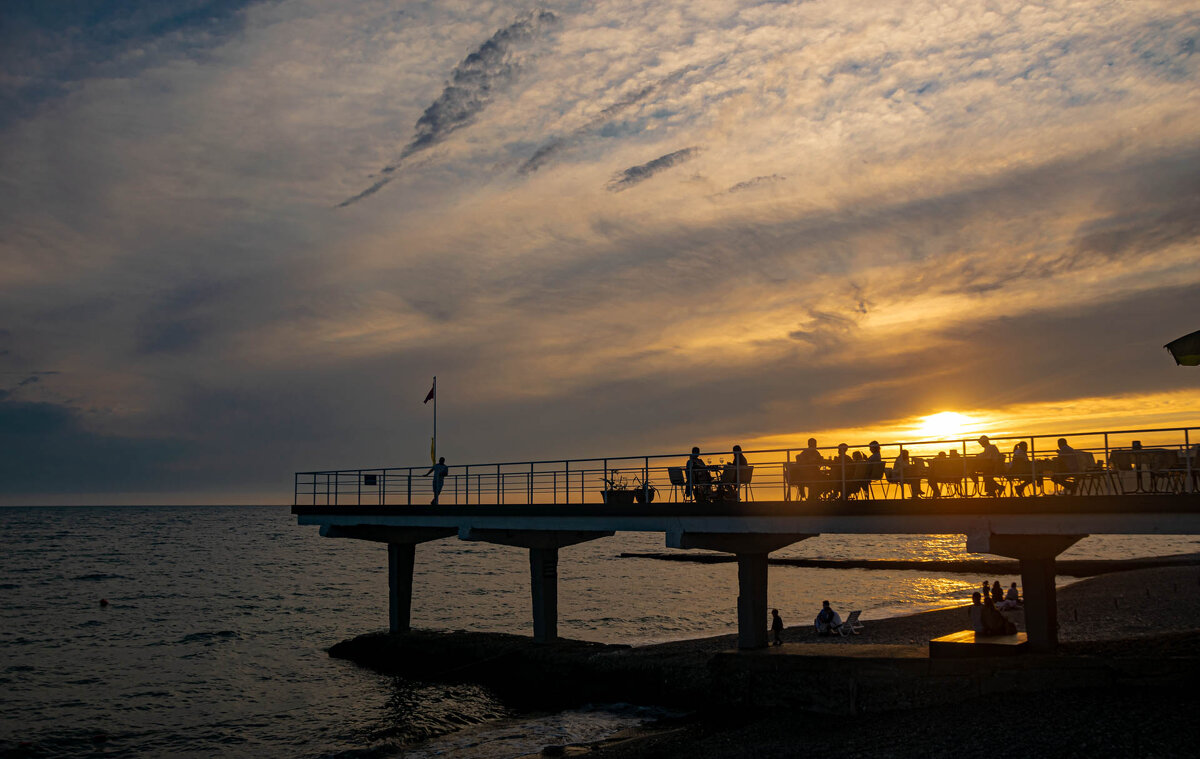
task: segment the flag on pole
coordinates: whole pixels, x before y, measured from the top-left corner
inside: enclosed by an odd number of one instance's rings
[[[436,455],[436,437],[433,438],[431,438],[430,457],[431,455],[431,464],[437,464]]]
[[[436,379],[435,379],[431,388],[424,400],[423,403],[427,403],[431,400],[435,399],[436,395]]]
[[[1200,366],[1200,330],[1175,340],[1164,346],[1172,354],[1178,365],[1189,366]]]

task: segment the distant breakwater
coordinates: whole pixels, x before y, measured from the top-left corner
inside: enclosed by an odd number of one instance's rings
[[[768,558],[770,565],[812,568],[837,569],[899,570],[981,575],[1019,575],[1019,565],[1016,560],[998,559],[931,560],[876,559],[832,559]],[[1057,575],[1081,578],[1111,573],[1161,567],[1200,565],[1200,554],[1191,553],[1160,557],[1146,557],[1117,560],[1059,560],[1056,564]],[[731,563],[737,561],[734,555],[711,553],[622,552],[619,558],[635,558],[707,564]]]

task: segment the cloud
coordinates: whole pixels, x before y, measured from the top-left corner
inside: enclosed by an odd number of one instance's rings
[[[775,174],[771,175],[758,176],[748,180],[746,180],[733,185],[726,190],[726,193],[730,194],[756,188],[765,185],[773,184],[786,181],[786,177]]]
[[[559,21],[553,12],[543,10],[533,12],[499,30],[455,67],[449,82],[438,97],[425,110],[415,124],[414,135],[395,162],[388,164],[381,171],[385,176],[360,193],[341,202],[337,207],[345,207],[373,194],[390,182],[393,174],[407,158],[440,142],[454,132],[471,124],[475,117],[491,103],[497,91],[516,79],[522,65],[515,56],[516,52]]]
[[[697,147],[688,147],[663,155],[648,162],[628,168],[623,171],[609,183],[607,189],[614,192],[620,192],[644,181],[659,173],[689,160],[698,155],[701,150]]]
[[[125,485],[138,486],[139,457],[149,480],[194,489],[206,482],[284,492],[293,470],[420,461],[427,455],[427,378],[439,374],[439,431],[454,461],[676,448],[900,418],[965,404],[1062,402],[1130,391],[1130,419],[1139,413],[1137,393],[1169,393],[1191,380],[1161,361],[1161,343],[1187,331],[1200,278],[1198,58],[1193,50],[1200,14],[1192,5],[1052,1],[1010,12],[960,3],[689,3],[682,0],[471,4],[350,0],[337,6],[296,1],[221,5],[220,22],[186,21],[155,32],[153,8],[122,37],[112,16],[43,25],[44,38],[6,59],[4,84],[21,102],[0,128],[0,369],[7,403],[38,404],[47,425],[24,462],[130,458]],[[372,181],[389,187],[388,202],[331,208]],[[163,19],[208,12],[204,2],[162,5]],[[691,159],[682,181],[645,181]],[[680,398],[703,398],[706,413],[691,413]]]
[[[629,93],[620,96],[618,100],[605,107],[585,125],[574,130],[566,136],[553,138],[539,146],[532,156],[523,162],[518,169],[519,174],[531,174],[572,146],[580,142],[587,136],[594,133],[617,117],[678,81],[686,74],[697,67],[688,66],[679,69],[669,75]]]

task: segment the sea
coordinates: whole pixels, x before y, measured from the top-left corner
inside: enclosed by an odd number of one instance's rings
[[[330,644],[387,626],[387,552],[382,544],[319,537],[316,527],[300,527],[286,506],[0,508],[0,756],[245,757],[518,757],[550,745],[596,741],[665,715],[655,703],[594,704],[554,714],[521,712],[480,686],[421,682],[377,673],[327,656]],[[623,552],[664,552],[662,534],[622,533],[560,551],[559,633],[568,638],[639,645],[736,631],[736,566],[620,557]],[[413,608],[414,627],[531,634],[528,561],[521,549],[451,539],[418,546]],[[903,571],[772,566],[769,597],[788,625],[808,623],[826,599],[838,610],[863,609],[863,621],[964,603],[983,578],[1007,584],[1020,578]],[[839,559],[966,559],[964,536],[820,536],[778,551],[780,557]],[[1063,558],[1126,558],[1200,552],[1197,536],[1095,536],[1077,543]]]

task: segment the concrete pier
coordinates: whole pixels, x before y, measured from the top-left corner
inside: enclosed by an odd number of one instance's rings
[[[409,630],[416,545],[450,537],[521,547],[529,551],[530,589],[534,640],[545,643],[557,640],[557,588],[560,548],[626,531],[664,533],[667,548],[702,549],[734,554],[738,563],[738,610],[739,648],[753,649],[767,646],[768,555],[775,550],[821,534],[965,535],[968,551],[1017,558],[1022,578],[1029,647],[1046,654],[1057,647],[1056,556],[1089,534],[1200,534],[1200,494],[1151,494],[1114,496],[1071,496],[1003,499],[959,498],[819,502],[773,501],[723,503],[567,504],[444,506],[293,506],[300,524],[319,525],[323,536],[370,540],[389,544],[389,628],[397,633]]]
[[[533,617],[534,640],[541,643],[551,642],[557,639],[557,608],[558,553],[560,548],[613,535],[613,531],[479,530],[465,527],[459,534],[460,539],[527,548],[529,553],[531,598]]]
[[[1018,560],[1021,574],[1025,625],[1030,649],[1038,653],[1052,653],[1057,649],[1058,633],[1055,561],[1057,556],[1087,535],[1027,535],[978,533],[968,535],[967,550],[976,553],[990,553]]]
[[[738,565],[738,588],[737,609],[740,650],[764,648],[768,645],[767,617],[768,613],[768,554],[773,551],[815,536],[811,534],[702,533],[691,532],[674,532],[667,535],[667,547],[686,549],[702,549],[731,553],[736,556]]]

